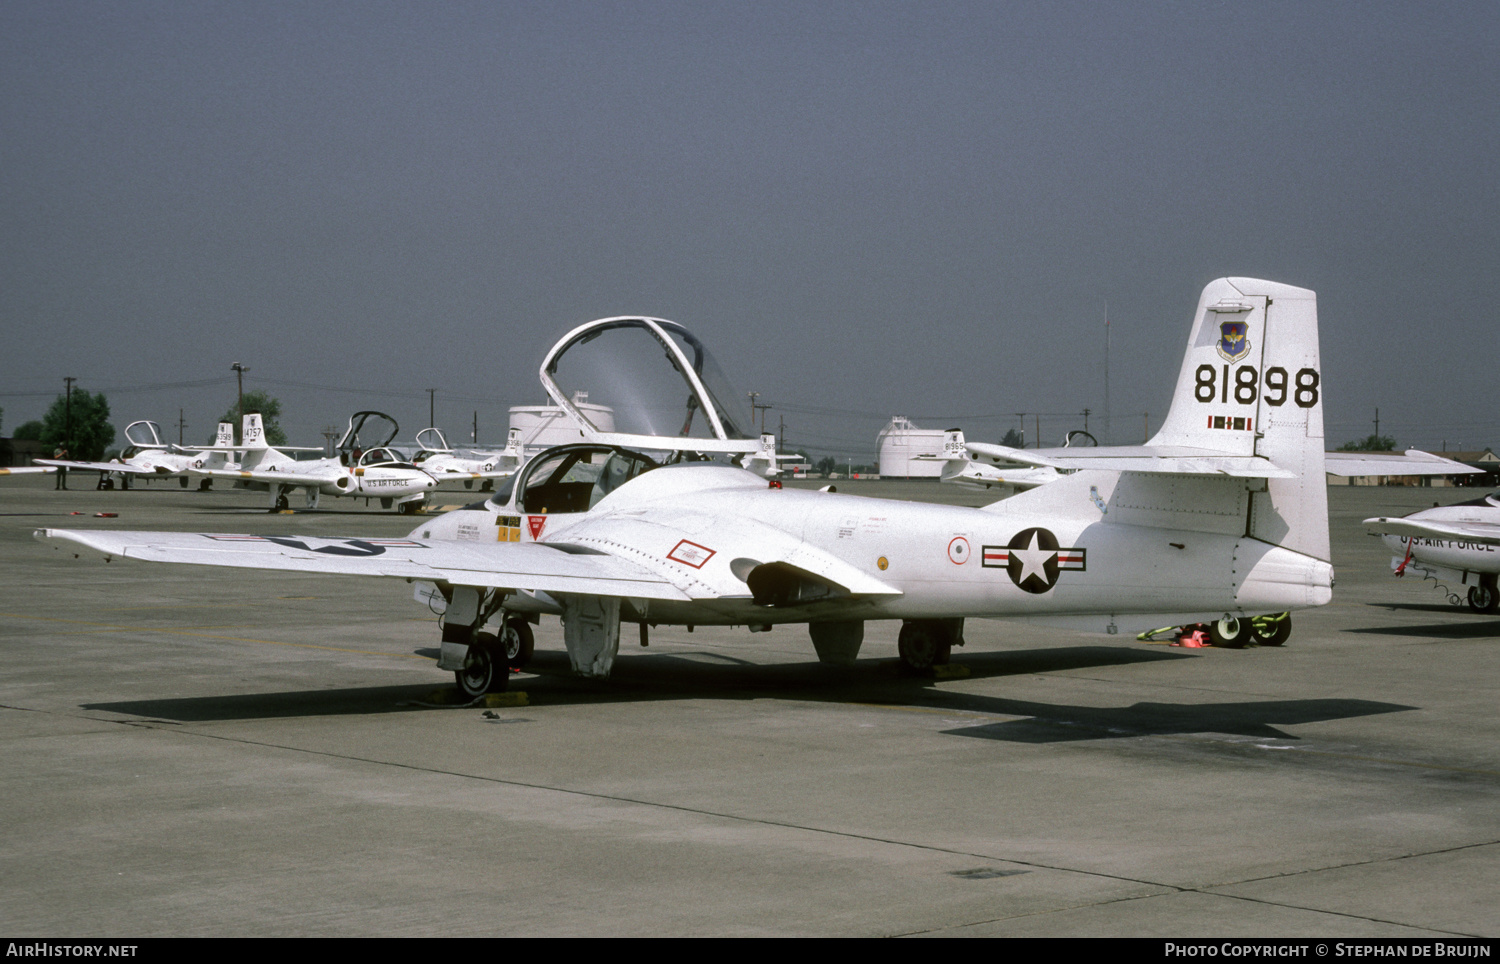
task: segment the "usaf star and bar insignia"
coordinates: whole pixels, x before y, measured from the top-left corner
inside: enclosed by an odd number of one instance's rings
[[[1004,568],[1016,586],[1024,591],[1035,594],[1045,593],[1055,586],[1062,571],[1086,571],[1086,548],[1062,548],[1053,533],[1043,528],[1028,528],[1016,534],[1006,546],[984,546],[982,550],[982,565],[986,568]]]

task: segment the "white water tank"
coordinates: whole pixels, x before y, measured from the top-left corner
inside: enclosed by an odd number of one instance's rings
[[[520,430],[526,454],[532,454],[548,447],[586,441],[581,431],[564,410],[555,404],[529,406],[512,406],[509,410],[509,428]],[[588,402],[588,392],[574,392],[572,401],[602,433],[615,431],[613,409],[608,406]]]
[[[939,478],[943,463],[939,461],[918,461],[917,456],[933,456],[942,454],[945,435],[944,431],[919,429],[906,417],[894,416],[878,436],[879,474],[884,478]]]

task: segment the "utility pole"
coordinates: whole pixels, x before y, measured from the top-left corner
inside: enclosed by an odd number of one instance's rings
[[[231,365],[231,369],[237,373],[238,393],[238,423],[235,427],[235,437],[243,441],[240,437],[244,416],[243,391],[243,374],[250,369],[236,362]]]
[[[758,404],[756,400],[762,394],[756,391],[747,393],[751,401],[752,415],[752,429],[754,425],[757,409],[760,413],[761,427],[761,433],[763,434],[765,429],[764,412],[774,406],[770,404]]]
[[[1089,425],[1089,418],[1091,410],[1086,407],[1082,413],[1085,419],[1084,426],[1084,431],[1088,433]]]
[[[1375,409],[1374,425],[1375,429],[1375,437],[1378,445],[1380,438],[1379,421],[1379,411],[1378,406]]]
[[[79,379],[75,377],[64,377],[65,385],[65,426],[63,442],[63,446],[69,450],[68,458],[77,458],[82,457],[72,454],[71,425],[71,395],[73,383]]]
[[[429,393],[429,426],[435,426],[435,388],[429,388],[425,390]]]
[[[185,417],[184,409],[180,408],[179,411],[179,446],[184,445]]]

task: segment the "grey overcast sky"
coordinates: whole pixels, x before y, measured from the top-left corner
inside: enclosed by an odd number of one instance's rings
[[[437,388],[437,422],[459,437],[478,413],[481,442],[502,439],[507,405],[542,401],[535,368],[563,331],[594,317],[638,312],[672,318],[700,333],[736,384],[778,407],[789,445],[867,459],[889,414],[994,441],[1025,412],[1042,412],[1046,444],[1104,408],[1103,317],[1112,320],[1111,403],[1115,441],[1140,441],[1144,413],[1160,425],[1200,287],[1219,275],[1253,275],[1312,288],[1319,294],[1328,446],[1381,430],[1405,446],[1494,447],[1500,260],[1500,3],[923,2],[123,3],[9,0],[0,6],[0,402],[4,434],[44,411],[68,375],[109,394],[117,425],[148,417],[203,441],[235,395],[230,363],[249,365],[247,384],[281,397],[292,441],[308,445],[358,407],[390,411],[408,438],[427,422],[428,388]]]

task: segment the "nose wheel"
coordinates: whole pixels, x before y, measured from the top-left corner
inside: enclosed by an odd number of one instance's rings
[[[1497,575],[1482,576],[1480,584],[1469,589],[1468,594],[1468,604],[1474,611],[1482,613],[1495,613],[1500,607],[1500,590],[1497,590]]]

